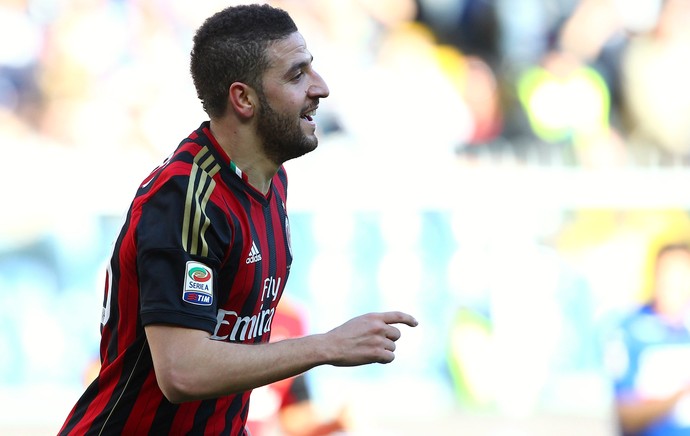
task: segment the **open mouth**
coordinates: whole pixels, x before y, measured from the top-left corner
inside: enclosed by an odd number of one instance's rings
[[[301,118],[311,122],[316,112],[316,109],[313,109],[302,114],[301,117]]]

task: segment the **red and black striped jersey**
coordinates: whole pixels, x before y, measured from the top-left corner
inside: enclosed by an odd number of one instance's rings
[[[244,435],[250,392],[215,399],[174,404],[166,400],[157,384],[144,328],[148,324],[164,323],[208,331],[214,340],[247,343],[268,342],[275,310],[287,280],[292,260],[289,226],[285,205],[287,181],[283,166],[274,177],[268,194],[264,195],[247,183],[247,178],[222,150],[210,132],[209,122],[205,122],[178,146],[175,153],[142,182],[127,213],[125,222],[115,242],[107,273],[101,329],[101,367],[97,378],[90,384],[67,418],[59,434],[97,435],[179,434]]]

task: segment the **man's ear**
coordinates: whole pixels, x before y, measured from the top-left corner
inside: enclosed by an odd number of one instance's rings
[[[240,82],[234,82],[229,86],[228,103],[235,112],[242,118],[249,118],[254,115],[257,100],[255,91],[249,86]]]

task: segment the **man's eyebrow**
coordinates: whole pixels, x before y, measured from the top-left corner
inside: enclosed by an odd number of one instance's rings
[[[309,55],[309,59],[307,60],[298,61],[291,66],[286,73],[286,75],[290,75],[294,72],[301,70],[310,65],[313,61],[313,55]]]

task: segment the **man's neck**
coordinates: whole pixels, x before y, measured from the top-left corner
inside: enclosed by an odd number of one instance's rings
[[[247,177],[249,184],[266,196],[270,188],[272,179],[279,167],[265,157],[261,149],[259,139],[250,131],[251,127],[246,125],[231,126],[227,122],[210,120],[210,131],[220,146],[235,164]]]

